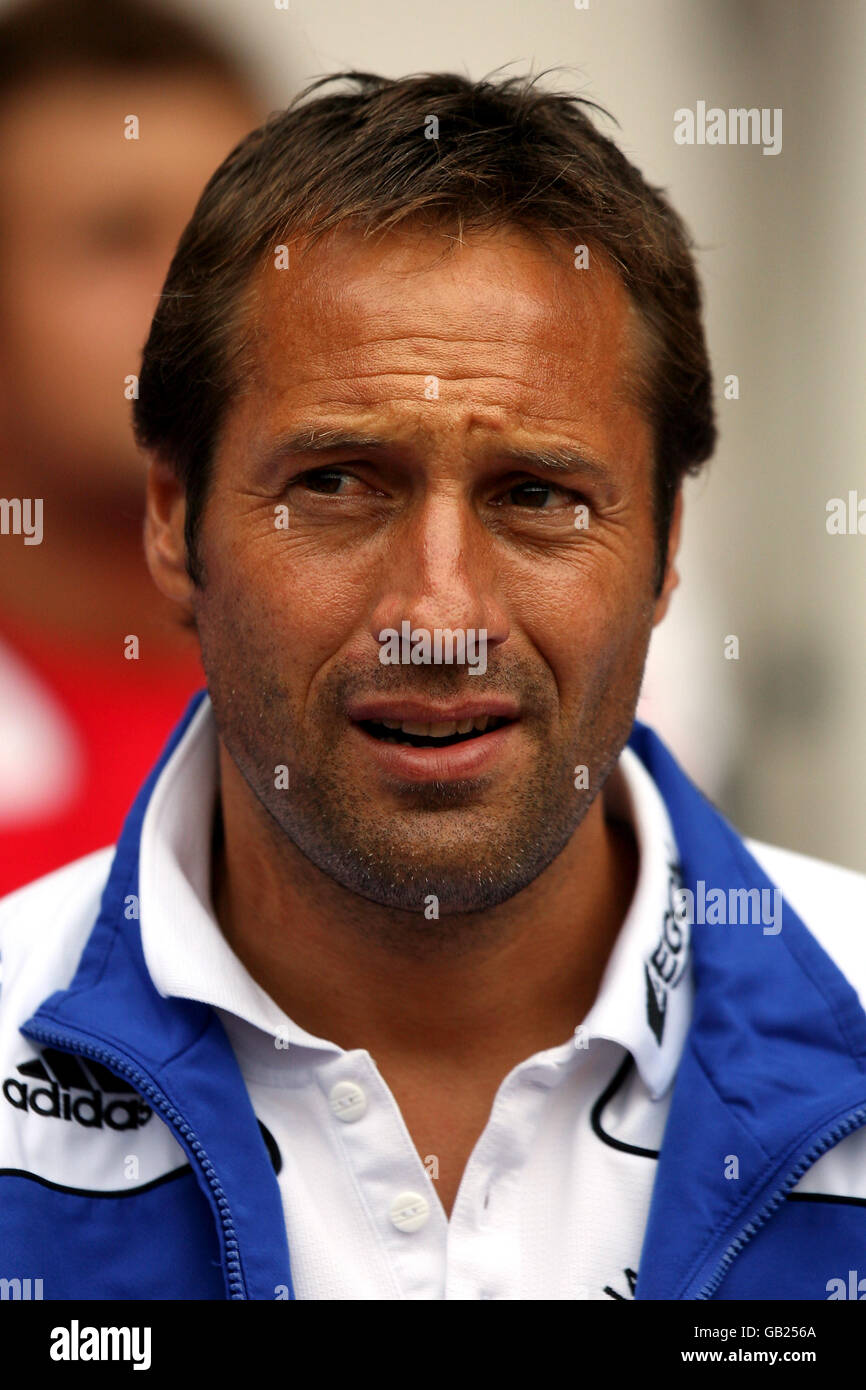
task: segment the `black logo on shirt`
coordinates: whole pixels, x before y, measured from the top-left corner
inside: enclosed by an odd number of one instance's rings
[[[677,919],[674,906],[674,892],[682,888],[683,882],[680,864],[669,860],[668,902],[663,919],[661,938],[645,966],[647,1021],[658,1043],[661,1044],[665,1023],[669,992],[677,986],[684,972],[687,953],[686,927]]]
[[[142,1101],[135,1090],[99,1064],[46,1046],[38,1056],[17,1066],[16,1071],[27,1080],[10,1077],[3,1083],[3,1095],[13,1108],[49,1118],[57,1118],[89,1128],[107,1128],[117,1131],[135,1130],[145,1125],[152,1116],[152,1109]]]

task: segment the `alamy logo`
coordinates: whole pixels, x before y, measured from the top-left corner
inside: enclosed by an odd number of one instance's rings
[[[728,110],[715,107],[708,108],[705,101],[699,100],[694,111],[688,108],[680,108],[674,112],[674,139],[677,144],[698,145],[761,145],[764,156],[777,156],[782,150],[782,108],[732,108]]]
[[[117,1131],[135,1130],[146,1124],[152,1116],[152,1109],[143,1102],[133,1088],[95,1061],[82,1059],[46,1046],[39,1056],[16,1066],[19,1077],[8,1077],[3,1084],[3,1095],[10,1105],[19,1110],[75,1123],[87,1128],[107,1128]]]
[[[783,922],[783,899],[779,888],[710,888],[704,879],[696,881],[696,892],[682,887],[674,895],[674,909],[676,920],[680,925],[690,924],[711,925],[763,924],[763,934],[776,935],[781,931]]]
[[[43,535],[43,499],[19,498],[0,498],[0,535],[9,535],[24,536],[24,545],[38,545],[42,543]]]
[[[409,620],[402,620],[400,632],[393,628],[382,629],[377,636],[382,645],[379,654],[380,664],[453,664],[467,666],[467,675],[485,674],[487,667],[487,629],[438,629],[412,628]]]
[[[43,1279],[41,1278],[0,1277],[0,1300],[14,1300],[18,1301],[43,1300]]]
[[[152,1328],[148,1327],[131,1327],[81,1326],[77,1318],[68,1326],[58,1326],[52,1329],[49,1356],[56,1361],[130,1361],[134,1371],[147,1370],[151,1367]]]
[[[862,1301],[866,1300],[866,1277],[860,1278],[858,1270],[848,1270],[847,1285],[845,1279],[841,1277],[832,1278],[825,1285],[828,1301],[843,1300],[851,1300]]]

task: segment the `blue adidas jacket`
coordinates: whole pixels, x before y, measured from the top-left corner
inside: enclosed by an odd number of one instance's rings
[[[810,1197],[790,1191],[815,1160],[866,1124],[866,1016],[853,986],[785,901],[781,933],[773,937],[749,927],[697,927],[691,933],[696,1002],[662,1144],[635,1292],[639,1300],[825,1299],[830,1276],[866,1269],[866,1197]],[[0,1160],[0,1275],[31,1273],[45,1279],[46,1297],[68,1299],[267,1299],[294,1297],[284,1218],[275,1172],[230,1044],[215,1012],[201,1003],[158,995],[145,966],[137,918],[128,918],[123,907],[138,890],[138,846],[143,815],[157,777],[203,697],[197,696],[127,816],[96,920],[69,987],[43,1000],[19,1030],[36,1044],[95,1062],[109,1094],[136,1095],[164,1121],[187,1155],[188,1163],[158,1181],[119,1192],[102,1193],[54,1184]],[[740,838],[685,776],[656,735],[637,722],[629,741],[662,792],[679,846],[684,886],[694,890],[699,879],[730,888],[769,889],[774,886]],[[725,1179],[725,1155],[739,1158],[739,1179]]]

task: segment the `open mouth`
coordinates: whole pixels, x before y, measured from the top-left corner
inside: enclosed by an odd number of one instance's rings
[[[360,720],[358,726],[371,736],[382,742],[395,743],[420,748],[442,748],[476,739],[513,721],[504,717],[481,716],[436,723],[421,723],[413,721],[384,721]]]

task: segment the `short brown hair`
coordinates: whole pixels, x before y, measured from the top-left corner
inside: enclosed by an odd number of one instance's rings
[[[244,292],[275,247],[299,235],[311,241],[346,223],[368,236],[412,219],[458,231],[515,226],[544,239],[565,237],[601,249],[613,264],[634,301],[651,350],[641,402],[653,427],[655,446],[655,514],[658,548],[657,589],[662,583],[673,503],[684,475],[697,472],[715,446],[712,382],[701,318],[701,296],[687,230],[660,190],[651,187],[586,112],[604,110],[586,99],[540,88],[536,77],[473,81],[455,74],[421,74],[395,80],[353,70],[318,79],[242,141],[212,176],[177,247],[144,351],[134,419],[137,442],[171,462],[186,490],[187,565],[194,582],[201,582],[195,535],[207,492],[216,438],[229,401],[240,383],[243,357],[239,328]],[[322,86],[339,80],[350,87],[309,99]],[[432,115],[438,120],[437,138],[424,138]]]

